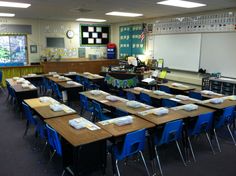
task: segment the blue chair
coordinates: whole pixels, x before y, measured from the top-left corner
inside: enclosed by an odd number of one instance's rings
[[[116,109],[114,113],[115,117],[120,117],[129,115],[129,113],[118,109]]]
[[[48,91],[52,91],[52,88],[49,81],[44,77],[43,76],[43,81],[42,85],[44,93],[47,94]]]
[[[180,155],[183,163],[186,167],[186,163],[185,161],[181,150],[179,145],[178,140],[182,139],[182,138],[183,120],[177,120],[175,121],[169,122],[165,124],[164,129],[160,138],[159,140],[158,136],[158,132],[155,136],[154,142],[155,146],[155,150],[156,158],[160,171],[161,175],[163,175],[163,173],[157,150],[157,146],[158,147],[164,144],[168,144],[172,142],[175,142]]]
[[[56,97],[58,100],[62,100],[63,98],[62,93],[59,89],[58,85],[55,83],[53,84],[55,95],[56,93]]]
[[[58,134],[55,130],[56,129],[54,129],[47,124],[46,123],[47,136],[48,138],[47,139],[48,143],[53,151],[53,153],[51,154],[49,162],[51,161],[55,154],[59,154],[57,155],[62,156],[62,149],[60,140]]]
[[[35,130],[35,134],[40,134],[38,135],[42,138],[45,138],[44,130],[44,126],[42,122],[34,116],[33,116],[32,112],[30,108],[26,103],[22,102],[23,112],[25,116],[27,121],[26,124],[26,128],[24,134],[24,136],[27,135],[27,134],[29,127],[30,124],[35,126],[36,127]]]
[[[162,99],[162,106],[165,107],[169,108],[174,107],[176,107],[178,103],[175,101],[168,99]]]
[[[93,106],[93,116],[99,120],[100,121],[111,119],[112,118],[103,113],[103,111],[101,105],[97,102],[93,100],[92,102]]]
[[[190,91],[189,93],[189,97],[200,100],[204,99],[203,98],[200,92],[198,92]]]
[[[2,80],[2,75],[3,77],[2,72],[1,70],[0,73],[0,88],[4,94],[4,92]]]
[[[89,102],[87,97],[82,94],[80,94],[80,106],[81,110],[80,115],[82,115],[84,110],[89,112],[93,114],[93,107],[91,103]]]
[[[139,98],[141,102],[147,104],[148,105],[152,105],[152,100],[150,96],[148,94],[141,92]]]
[[[81,76],[77,75],[76,76],[75,81],[79,83],[82,83]]]
[[[90,90],[93,89],[91,90],[95,89],[99,89],[99,86],[92,83],[89,79],[85,78],[84,77],[83,84],[86,90]]]
[[[159,88],[160,91],[163,91],[167,93],[171,94],[171,90],[168,86],[162,85],[160,85]]]
[[[201,134],[201,133],[205,133],[206,136],[212,150],[213,154],[215,154],[215,152],[213,148],[212,143],[209,136],[209,133],[212,128],[213,116],[213,112],[208,113],[204,114],[198,116],[198,118],[193,128],[189,128],[188,131],[188,141],[193,158],[196,163],[195,153],[194,155],[193,148],[191,142],[190,137],[195,136],[197,136]]]
[[[118,161],[120,161],[139,153],[141,157],[145,167],[147,174],[150,175],[146,163],[145,159],[144,159],[142,151],[144,150],[145,142],[145,135],[146,129],[142,129],[137,131],[129,133],[125,136],[124,143],[122,148],[121,151],[120,151],[118,146],[116,145],[113,146],[113,151],[116,162],[116,167],[118,175],[119,176],[120,176],[120,173],[118,165]]]
[[[227,126],[227,128],[229,132],[235,146],[236,146],[236,142],[233,134],[230,128],[230,125],[233,123],[234,117],[235,106],[231,106],[231,107],[224,108],[223,111],[222,115],[217,119],[214,125],[214,132],[215,136],[219,151],[221,152],[221,147],[220,147],[217,135],[216,130],[225,126]]]
[[[136,100],[136,98],[135,94],[131,92],[127,92],[126,95],[127,99],[130,100]]]

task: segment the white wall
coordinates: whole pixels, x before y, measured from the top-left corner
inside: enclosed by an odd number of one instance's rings
[[[3,24],[17,24],[32,25],[32,34],[27,36],[28,42],[28,46],[29,62],[39,62],[40,57],[41,55],[45,55],[46,41],[46,37],[64,37],[65,41],[65,49],[76,49],[76,55],[68,56],[64,56],[64,58],[78,58],[78,49],[80,46],[80,23],[76,22],[60,21],[51,21],[27,19],[5,18],[0,19],[0,25]],[[87,58],[89,54],[95,54],[101,56],[103,56],[106,52],[106,47],[86,47],[86,56]],[[74,33],[74,35],[73,39],[68,39],[66,36],[66,31],[71,29]],[[37,45],[37,48],[38,52],[34,54],[29,52],[30,45]]]

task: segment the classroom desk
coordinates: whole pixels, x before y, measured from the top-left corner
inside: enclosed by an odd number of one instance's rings
[[[46,78],[56,83],[67,82],[67,81],[71,81],[71,79],[70,78],[64,79],[60,79],[57,77],[55,77],[51,76],[53,77],[48,77]]]
[[[169,113],[164,115],[158,116],[154,114],[151,112],[145,115],[143,115],[140,113],[136,113],[137,116],[153,123],[156,125],[162,125],[168,122],[180,119],[183,119],[188,117],[189,116],[183,113],[180,113],[177,111],[170,109],[169,108]]]
[[[4,80],[9,83],[10,86],[17,85],[17,84],[18,83],[11,78],[7,78],[9,79]]]
[[[40,98],[34,98],[30,99],[27,99],[23,101],[29,105],[27,106],[29,106],[33,109],[39,107],[49,106],[51,103],[50,101],[46,102],[42,102],[38,99]],[[52,99],[55,101],[57,100]]]
[[[106,99],[106,96],[111,94],[109,94],[105,92],[105,94],[95,95],[93,95],[88,91],[84,92],[81,92],[81,94],[82,94],[89,98],[90,99],[97,101],[100,103],[105,105],[111,107],[127,112],[131,114],[137,114],[135,113],[139,112],[149,109],[154,108],[154,107],[147,105],[144,104],[144,107],[136,108],[129,107],[126,105],[127,99],[124,99],[113,102]]]
[[[94,83],[99,83],[103,82],[104,78],[103,76],[97,76],[93,74],[90,74],[78,73],[78,75],[89,80],[90,81]]]
[[[155,127],[156,126],[152,123],[147,121],[134,115],[132,115],[133,119],[133,123],[131,124],[120,126],[118,126],[114,124],[103,125],[98,122],[96,124],[100,127],[108,132],[114,137],[119,137],[126,134],[137,130],[146,128],[146,129]]]
[[[44,120],[45,122],[54,128],[62,137],[62,149],[63,167],[65,168],[71,165],[75,176],[88,174],[96,170],[101,169],[105,172],[106,164],[106,140],[112,136],[106,131],[102,129],[92,131],[85,128],[77,130],[70,126],[68,123],[69,120],[80,117],[77,115],[68,115],[60,117],[51,119]]]
[[[74,82],[76,79],[76,75],[77,77],[78,73],[64,73],[61,75],[69,78],[73,80]]]
[[[75,100],[79,100],[79,96],[78,92],[84,91],[83,90],[83,85],[79,84],[80,85],[74,84],[67,84],[67,82],[62,82],[58,83],[58,84],[61,90],[66,92],[67,96],[67,100],[70,104],[70,102]]]
[[[210,113],[211,112],[215,112],[215,110],[211,108],[209,108],[202,106],[198,106],[198,109],[191,111],[187,111],[182,109],[182,106],[178,106],[176,107],[170,108],[175,111],[176,111],[181,114],[185,115],[189,117],[196,117],[202,114]]]
[[[217,94],[219,93],[211,95],[204,94],[200,91],[195,90],[192,92],[195,92],[200,93],[204,100],[205,99],[218,98],[225,96],[222,94]]]
[[[220,110],[224,109],[224,108],[232,106],[236,106],[236,101],[229,100],[225,99],[227,100],[224,100],[224,102],[219,104],[214,104],[210,102],[209,101],[211,100],[207,100],[196,103],[197,104],[199,105],[208,107],[213,109]]]
[[[195,88],[190,86],[186,87],[181,87],[173,86],[172,83],[164,83],[162,84],[158,84],[158,86],[163,85],[169,87],[174,93],[175,94],[181,94],[189,92],[187,91],[195,90]]]
[[[68,113],[63,110],[58,112],[56,112],[52,110],[51,110],[49,106],[43,106],[39,107],[35,107],[34,110],[44,119],[48,119],[57,117],[69,115],[73,114],[77,114],[77,112],[76,111],[72,112],[70,112]]]
[[[32,88],[34,89],[26,88],[22,88],[22,85],[20,84],[15,84],[17,85],[13,85],[12,88],[15,92],[15,93],[17,100],[18,103],[21,108],[21,104],[24,99],[37,98],[38,96],[38,88]]]

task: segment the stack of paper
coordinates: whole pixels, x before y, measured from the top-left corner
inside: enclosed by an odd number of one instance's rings
[[[214,99],[210,99],[210,102],[214,104],[219,104],[224,102],[224,99],[222,98],[212,98]]]
[[[154,114],[158,116],[164,115],[169,113],[169,110],[167,108],[161,107],[162,108],[158,108],[153,111],[153,115]]]

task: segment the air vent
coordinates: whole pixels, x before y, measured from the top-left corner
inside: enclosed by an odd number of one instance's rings
[[[93,10],[82,8],[75,8],[77,9],[73,9],[70,11],[82,13],[87,13],[92,11]]]

